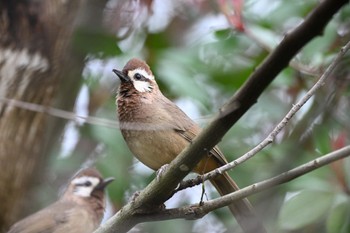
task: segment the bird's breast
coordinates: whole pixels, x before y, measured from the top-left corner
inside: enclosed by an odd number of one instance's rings
[[[134,155],[143,163],[147,166],[155,170],[157,170],[165,164],[168,164],[187,146],[188,142],[179,135],[173,130],[155,130],[143,131],[125,130],[121,132],[129,148]]]
[[[127,98],[120,96],[117,99],[120,128],[123,136],[131,152],[143,163],[147,166],[157,171],[163,164],[168,164],[188,145],[188,141],[181,136],[175,131],[176,125],[172,115],[155,100],[151,98],[144,98],[135,95],[135,96]]]

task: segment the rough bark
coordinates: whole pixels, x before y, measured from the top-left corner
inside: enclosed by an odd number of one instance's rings
[[[80,80],[80,73],[83,66],[83,55],[73,55],[70,45],[76,18],[81,2],[77,0],[71,1],[51,0],[47,1],[1,0],[0,6],[0,97],[15,99],[47,106],[55,106],[68,109],[73,106],[75,97]],[[27,203],[23,200],[36,178],[43,175],[45,165],[50,149],[57,144],[57,138],[62,128],[62,122],[43,113],[33,112],[17,108],[0,101],[0,232],[5,231],[18,217],[21,213],[21,207]],[[67,83],[64,94],[55,99],[62,83]]]

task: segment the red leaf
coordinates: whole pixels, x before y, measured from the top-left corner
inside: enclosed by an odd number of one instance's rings
[[[243,0],[231,0],[229,3],[229,0],[218,0],[218,4],[222,12],[226,17],[229,23],[237,30],[241,32],[245,31],[242,17]]]
[[[341,148],[345,146],[346,144],[347,135],[345,131],[341,132],[334,140],[333,138],[331,145],[333,150],[336,150]]]

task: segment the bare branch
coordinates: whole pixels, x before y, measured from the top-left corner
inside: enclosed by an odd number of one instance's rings
[[[112,128],[119,128],[119,124],[116,121],[89,116],[79,116],[72,112],[59,109],[51,107],[22,101],[13,99],[9,99],[4,97],[0,97],[0,102],[2,102],[10,106],[11,107],[17,107],[23,109],[24,109],[35,112],[44,113],[56,117],[77,122],[80,120],[84,120],[87,123],[91,124],[104,126]]]

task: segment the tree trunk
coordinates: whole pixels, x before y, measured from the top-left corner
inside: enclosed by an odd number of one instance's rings
[[[25,197],[36,178],[43,176],[49,152],[52,147],[58,145],[57,140],[63,127],[63,121],[49,116],[43,112],[36,112],[18,108],[4,102],[2,98],[14,99],[46,106],[54,106],[67,109],[72,109],[80,82],[80,76],[83,65],[83,54],[73,53],[70,48],[72,35],[81,1],[45,0],[41,1],[35,0],[0,0],[0,7],[0,153],[0,232],[4,232],[18,217],[21,213],[21,207],[26,204]],[[61,90],[63,82],[65,90]]]

